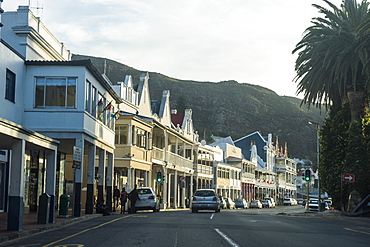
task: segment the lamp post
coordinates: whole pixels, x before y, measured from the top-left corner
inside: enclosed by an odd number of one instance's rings
[[[313,124],[316,125],[317,135],[317,147],[316,151],[317,155],[317,167],[318,185],[318,210],[320,213],[321,198],[320,187],[320,183],[319,166],[319,154],[320,150],[319,145],[320,147],[319,139],[319,135],[320,127],[319,123],[311,121],[307,122],[311,125]]]

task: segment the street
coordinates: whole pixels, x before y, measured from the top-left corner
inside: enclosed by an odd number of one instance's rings
[[[5,243],[1,246],[119,246],[340,246],[369,246],[370,240],[370,218],[364,218],[364,223],[360,224],[354,222],[316,216],[312,213],[304,214],[303,206],[281,206],[276,208],[266,209],[249,209],[223,210],[219,213],[208,211],[201,211],[197,213],[192,213],[187,209],[163,211],[156,213],[144,211],[133,214],[115,214],[84,221],[58,229],[16,240]]]

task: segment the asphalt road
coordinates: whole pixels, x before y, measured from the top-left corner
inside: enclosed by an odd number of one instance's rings
[[[286,206],[273,209],[249,209],[223,210],[219,213],[208,211],[201,211],[197,213],[191,213],[190,210],[164,211],[157,213],[143,211],[136,214],[128,214],[122,215],[118,214],[95,218],[61,228],[5,243],[1,246],[49,246],[70,247],[97,246],[102,247],[107,246],[186,246],[279,246],[323,246],[328,247],[333,246],[340,247],[345,246],[370,247],[370,219],[362,224],[354,222],[326,218],[305,214],[303,206]]]

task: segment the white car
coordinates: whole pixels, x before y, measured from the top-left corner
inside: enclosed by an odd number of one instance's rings
[[[297,205],[297,200],[293,198],[285,198],[283,202],[283,205],[291,206],[293,205]]]
[[[138,191],[139,196],[140,200],[137,200],[135,205],[135,209],[136,211],[141,210],[153,210],[153,212],[159,212],[160,210],[160,204],[158,199],[152,188],[148,187],[141,187],[137,189]]]
[[[310,199],[309,202],[309,211],[317,211],[317,212],[319,211],[318,200],[316,199]],[[321,211],[326,210],[330,209],[329,208],[328,204],[326,203],[328,202],[324,202],[324,208],[321,208]]]
[[[271,207],[276,207],[276,204],[274,198],[270,197],[267,197],[263,199],[265,200],[269,200],[271,203]]]

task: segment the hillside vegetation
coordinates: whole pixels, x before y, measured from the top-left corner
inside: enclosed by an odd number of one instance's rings
[[[210,135],[224,136],[230,136],[235,140],[258,130],[264,137],[269,133],[279,137],[279,144],[288,143],[289,158],[308,158],[316,162],[316,125],[308,125],[308,121],[322,122],[325,116],[316,108],[308,109],[304,106],[300,106],[301,100],[297,98],[278,95],[271,90],[257,85],[241,84],[235,81],[205,82],[182,80],[171,78],[156,72],[149,72],[149,83],[151,100],[161,100],[162,90],[170,90],[170,104],[172,109],[177,109],[179,113],[183,113],[185,108],[193,109],[193,118],[194,126],[200,135],[200,139],[205,139],[207,143],[212,142]],[[112,60],[84,55],[73,55],[73,60],[84,59],[90,59],[94,65],[101,73],[105,72],[113,84],[124,80],[125,75],[132,75],[135,84],[139,82],[139,78],[142,72],[148,72],[138,70]]]

